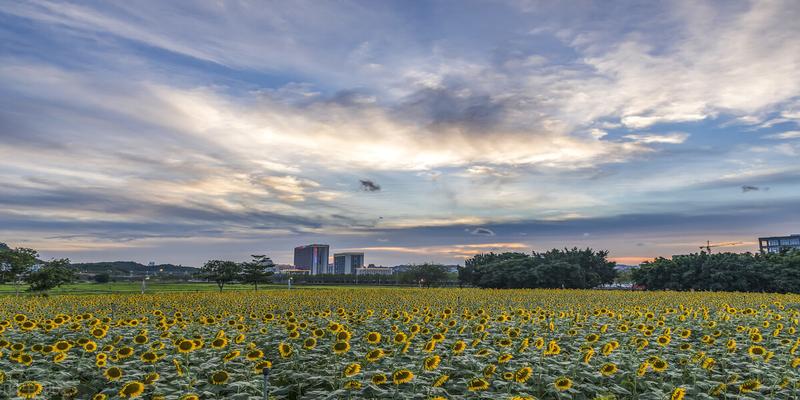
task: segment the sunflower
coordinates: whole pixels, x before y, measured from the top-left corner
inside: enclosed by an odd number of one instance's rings
[[[386,383],[387,382],[387,378],[385,374],[379,373],[378,374],[374,374],[371,379],[371,382],[376,385],[382,385]]]
[[[757,390],[761,387],[761,383],[759,380],[755,379],[749,379],[745,381],[739,386],[739,391],[742,393],[748,393]]]
[[[600,371],[601,374],[606,377],[609,377],[615,374],[618,370],[618,368],[616,364],[610,362],[601,366]]]
[[[337,340],[340,341],[348,341],[351,339],[352,335],[349,331],[343,330],[339,332],[338,332],[336,336]]]
[[[196,394],[192,393],[188,393],[190,394],[185,394],[182,396],[181,396],[179,400],[200,400],[200,396]]]
[[[221,350],[225,348],[228,344],[228,339],[223,337],[219,337],[215,339],[211,342],[211,347],[216,350]]]
[[[670,337],[666,335],[662,335],[657,338],[657,343],[662,346],[666,346],[671,342],[671,338]]]
[[[25,381],[18,386],[16,395],[24,399],[32,399],[39,395],[43,390],[43,386],[39,382],[35,381]]]
[[[468,381],[467,388],[470,391],[482,391],[487,390],[490,386],[489,382],[485,379],[476,377]]]
[[[340,355],[345,353],[349,351],[351,346],[350,346],[349,342],[343,341],[338,341],[333,345],[332,349],[334,354]]]
[[[263,358],[264,354],[265,353],[261,350],[258,349],[252,350],[247,353],[246,358],[251,361],[254,361]]]
[[[433,382],[432,387],[440,387],[444,385],[449,379],[449,375],[442,375],[439,377]]]
[[[568,390],[572,387],[573,383],[572,380],[567,377],[558,377],[553,383],[554,387],[559,391],[564,391]]]
[[[127,383],[121,388],[119,392],[119,396],[123,398],[134,398],[139,397],[143,392],[146,386],[142,382],[136,381],[132,381]]]
[[[392,341],[396,344],[401,344],[407,341],[407,335],[402,332],[397,332],[394,337]]]
[[[258,373],[263,373],[264,368],[268,369],[272,369],[272,365],[271,361],[263,361],[256,363],[254,367],[253,367],[255,372]]]
[[[767,351],[764,347],[756,345],[748,347],[748,353],[751,357],[755,357],[764,356],[767,352]]]
[[[313,337],[308,337],[310,338],[305,339],[303,343],[303,348],[309,350],[310,350],[315,348],[317,344],[317,340]]]
[[[373,331],[373,332],[368,333],[366,337],[366,341],[370,344],[376,344],[380,343],[381,339],[381,334]]]
[[[124,347],[117,350],[117,357],[119,357],[119,359],[125,359],[132,356],[134,353],[134,349],[130,347]]]
[[[214,385],[222,385],[226,383],[229,379],[229,374],[225,371],[221,370],[215,372],[211,374],[209,378],[209,382]]]
[[[507,354],[503,354],[498,357],[498,363],[501,364],[505,363],[509,361],[513,358],[513,355],[506,353]]]
[[[454,343],[452,348],[453,354],[461,354],[465,350],[467,346],[465,342],[461,340],[459,340]]]
[[[344,388],[350,390],[357,390],[361,388],[362,386],[361,382],[360,382],[356,380],[350,380],[344,383]]]
[[[385,352],[381,349],[374,349],[370,351],[365,355],[365,359],[369,362],[375,362],[379,360],[385,356]]]
[[[65,352],[69,350],[70,350],[71,346],[68,341],[64,341],[63,340],[55,343],[54,347],[55,351],[60,352]],[[13,346],[12,345],[12,349],[17,350],[13,348]]]
[[[709,392],[713,396],[720,396],[725,393],[727,392],[728,386],[728,385],[724,383],[721,383],[717,385]]]
[[[101,393],[98,393],[93,396],[92,396],[91,400],[107,400],[108,398],[109,397],[105,394]]]
[[[557,342],[553,340],[551,340],[548,344],[547,348],[544,352],[544,355],[556,355],[560,354],[561,350],[561,349]]]
[[[194,350],[195,348],[195,344],[193,341],[189,340],[182,340],[178,343],[177,348],[178,352],[183,353],[188,353]]]
[[[228,352],[223,358],[223,362],[227,363],[239,357],[241,353],[239,350],[235,350]]]
[[[146,363],[155,363],[159,358],[158,354],[154,353],[155,352],[147,351],[149,352],[144,352],[140,357],[141,360]]]
[[[686,389],[685,389],[681,387],[676,387],[672,392],[670,398],[670,400],[683,400],[685,397],[686,393]]]
[[[413,380],[415,376],[414,376],[413,372],[407,369],[401,369],[394,372],[392,376],[393,383],[396,385],[407,383]]]
[[[514,374],[514,378],[516,382],[521,383],[525,383],[532,375],[532,368],[527,366],[525,367],[519,368]]]
[[[350,377],[359,374],[361,370],[361,365],[358,363],[351,363],[344,368],[343,375],[346,377]]]
[[[143,382],[147,385],[151,385],[160,379],[160,375],[156,372],[151,372],[153,373],[149,373],[144,377]]]
[[[119,379],[123,376],[123,372],[120,368],[115,366],[116,367],[111,367],[105,370],[103,375],[110,381],[115,381]]]
[[[423,364],[424,364],[424,369],[427,371],[432,371],[436,369],[439,365],[441,360],[441,357],[437,355],[433,355],[433,356],[426,357]]]
[[[96,351],[98,346],[97,345],[94,341],[87,341],[87,342],[83,344],[83,347],[86,352],[91,352],[89,353]]]
[[[655,372],[661,372],[665,371],[668,367],[668,365],[663,359],[657,358],[650,363],[650,364],[652,368]]]

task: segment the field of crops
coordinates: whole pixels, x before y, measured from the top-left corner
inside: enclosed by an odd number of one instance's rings
[[[363,288],[250,292],[28,297],[0,296],[0,398],[87,399],[263,399],[263,369],[269,370],[270,398],[349,399],[556,399],[796,399],[800,397],[800,341],[797,330],[800,319],[800,295],[540,290],[414,289],[371,289]]]

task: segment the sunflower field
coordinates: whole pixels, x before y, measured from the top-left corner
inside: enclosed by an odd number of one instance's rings
[[[307,289],[252,292],[30,297],[0,296],[0,399],[263,399],[265,370],[271,399],[800,399],[800,296],[768,294],[554,290],[411,289]]]

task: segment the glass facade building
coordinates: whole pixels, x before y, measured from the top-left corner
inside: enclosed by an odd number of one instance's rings
[[[767,237],[759,238],[759,248],[762,253],[779,253],[783,251],[795,249],[800,250],[800,233],[787,236]]]
[[[356,274],[358,268],[362,268],[364,265],[364,253],[358,252],[351,252],[347,253],[338,253],[334,254],[334,269],[332,273],[339,274]]]
[[[314,275],[330,273],[328,269],[329,251],[330,249],[329,245],[321,244],[313,244],[309,245],[296,247],[294,250],[294,264],[295,268],[309,270],[311,275]]]

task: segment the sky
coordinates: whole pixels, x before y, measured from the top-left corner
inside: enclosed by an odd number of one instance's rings
[[[208,259],[246,260],[250,254],[267,254],[280,263],[291,263],[295,245],[329,243],[333,252],[364,250],[366,262],[382,265],[429,262],[456,264],[481,251],[535,251],[575,246],[609,250],[611,258],[627,265],[658,256],[697,252],[706,241],[739,243],[724,250],[756,251],[758,236],[800,233],[800,22],[800,1],[768,1],[404,1],[93,1],[65,2],[36,0],[0,2],[0,242],[38,249],[43,256],[85,261],[127,260],[199,266]]]

